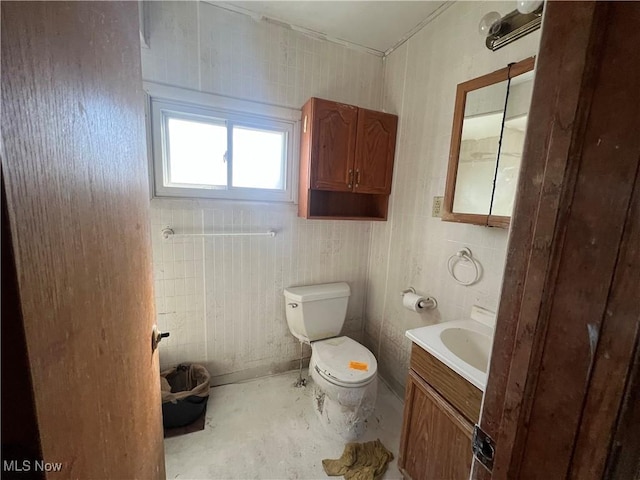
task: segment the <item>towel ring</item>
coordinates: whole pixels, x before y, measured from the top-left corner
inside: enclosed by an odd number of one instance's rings
[[[478,266],[478,262],[474,259],[472,253],[469,249],[465,247],[457,252],[457,253],[449,257],[447,264],[448,272],[457,283],[464,286],[469,286],[475,284],[479,280],[480,276],[480,271]],[[461,260],[467,262],[471,262],[474,268],[475,274],[473,279],[469,281],[463,281],[456,277],[454,270],[455,265]]]

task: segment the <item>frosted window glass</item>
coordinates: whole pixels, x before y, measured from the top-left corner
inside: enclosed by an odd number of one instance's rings
[[[225,187],[227,183],[227,166],[226,162],[227,142],[227,128],[225,124],[214,124],[168,117],[167,125],[168,135],[168,180],[171,185],[182,184],[205,187]]]
[[[284,190],[284,176],[286,133],[243,127],[233,126],[233,162],[232,183],[233,187],[254,188],[276,190]]]

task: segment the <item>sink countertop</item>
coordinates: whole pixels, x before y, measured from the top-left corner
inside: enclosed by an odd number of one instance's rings
[[[451,329],[458,329],[469,330],[493,338],[493,329],[483,323],[473,320],[455,320],[418,328],[406,331],[406,336],[419,346],[435,357],[443,363],[483,392],[486,388],[487,374],[465,362],[449,350],[442,341],[441,334],[444,330]]]

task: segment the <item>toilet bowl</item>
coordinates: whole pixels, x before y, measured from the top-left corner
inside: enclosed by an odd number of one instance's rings
[[[377,391],[377,362],[374,355],[365,347],[356,341],[346,336],[338,336],[344,323],[350,292],[348,284],[340,283],[285,288],[287,322],[291,333],[302,342],[310,344],[312,349],[309,370],[314,383],[313,407],[325,428],[347,441],[353,441],[362,435],[366,429],[367,420],[374,410]]]
[[[374,356],[368,349],[349,337],[343,336],[312,343],[312,354],[309,366],[309,370],[314,383],[314,409],[325,427],[337,434],[346,441],[352,441],[358,438],[365,432],[368,418],[374,411],[377,392],[377,362]]]

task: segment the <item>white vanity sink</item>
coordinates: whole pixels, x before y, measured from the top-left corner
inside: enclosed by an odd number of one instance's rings
[[[486,389],[487,373],[493,337],[493,329],[487,325],[475,320],[457,320],[414,329],[406,331],[406,336],[410,339],[482,391]]]
[[[482,333],[464,328],[457,327],[444,329],[440,333],[440,338],[442,342],[449,351],[471,366],[485,373],[487,369],[492,338]]]

